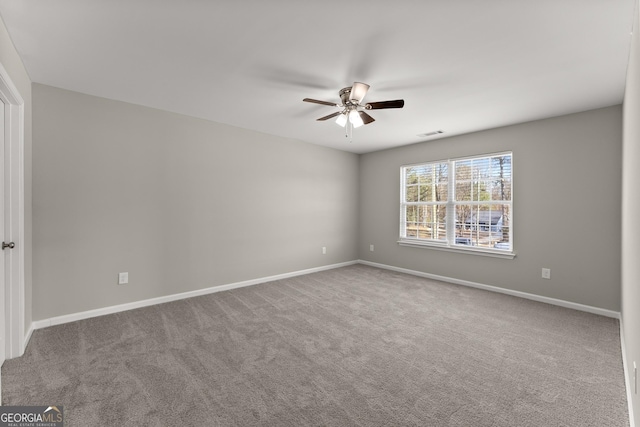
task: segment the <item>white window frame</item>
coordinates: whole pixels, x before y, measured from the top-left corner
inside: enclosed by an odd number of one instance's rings
[[[514,215],[513,206],[513,152],[501,152],[495,153],[478,155],[442,160],[438,160],[404,165],[400,166],[400,227],[398,245],[425,248],[494,257],[511,259],[515,257],[513,233],[514,227],[513,219]],[[510,250],[455,244],[455,228],[456,224],[455,217],[455,166],[457,162],[479,159],[511,155],[511,201],[494,201],[498,204],[509,205],[510,216],[509,239],[511,246]],[[406,206],[411,203],[405,201],[406,193],[406,169],[426,165],[433,165],[446,163],[448,167],[447,193],[447,202],[443,203],[446,207],[446,240],[434,240],[406,237]],[[467,201],[464,205],[487,204],[487,201]],[[438,202],[425,202],[425,205],[436,204]]]

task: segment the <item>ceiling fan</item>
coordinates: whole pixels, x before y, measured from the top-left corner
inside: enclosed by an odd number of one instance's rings
[[[338,92],[342,103],[340,104],[308,98],[303,99],[304,102],[308,102],[342,108],[342,110],[320,118],[316,121],[324,121],[337,116],[336,123],[341,126],[345,127],[349,123],[355,128],[371,123],[376,120],[363,110],[387,109],[396,108],[403,108],[404,104],[404,99],[397,100],[363,103],[363,99],[367,92],[370,86],[367,84],[355,81],[352,87],[345,87]]]

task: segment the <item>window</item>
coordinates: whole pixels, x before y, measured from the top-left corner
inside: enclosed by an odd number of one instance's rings
[[[495,253],[512,253],[512,152],[493,155],[435,162],[401,167],[401,207],[400,244],[434,246],[458,250],[470,250]]]

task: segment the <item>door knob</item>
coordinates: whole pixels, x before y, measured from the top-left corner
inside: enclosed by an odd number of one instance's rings
[[[4,242],[2,244],[2,250],[5,250],[6,248],[13,249],[15,247],[15,243],[13,242],[8,243]]]

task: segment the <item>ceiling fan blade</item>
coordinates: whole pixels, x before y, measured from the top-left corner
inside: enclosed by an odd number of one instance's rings
[[[390,101],[372,102],[366,104],[365,108],[369,110],[370,109],[382,109],[399,108],[403,108],[404,104],[404,100],[392,100]]]
[[[360,118],[361,118],[364,124],[365,125],[366,125],[375,121],[375,119],[364,111],[359,111]]]
[[[325,101],[317,100],[309,98],[304,98],[303,101],[306,102],[314,103],[324,105],[330,106],[334,106],[338,107],[341,105],[334,103]]]
[[[358,82],[354,82],[350,92],[349,100],[356,103],[361,103],[368,90],[370,86],[364,83]]]
[[[322,121],[330,119],[337,116],[343,112],[341,112],[340,111],[329,115],[322,117],[316,120],[318,121]]]

